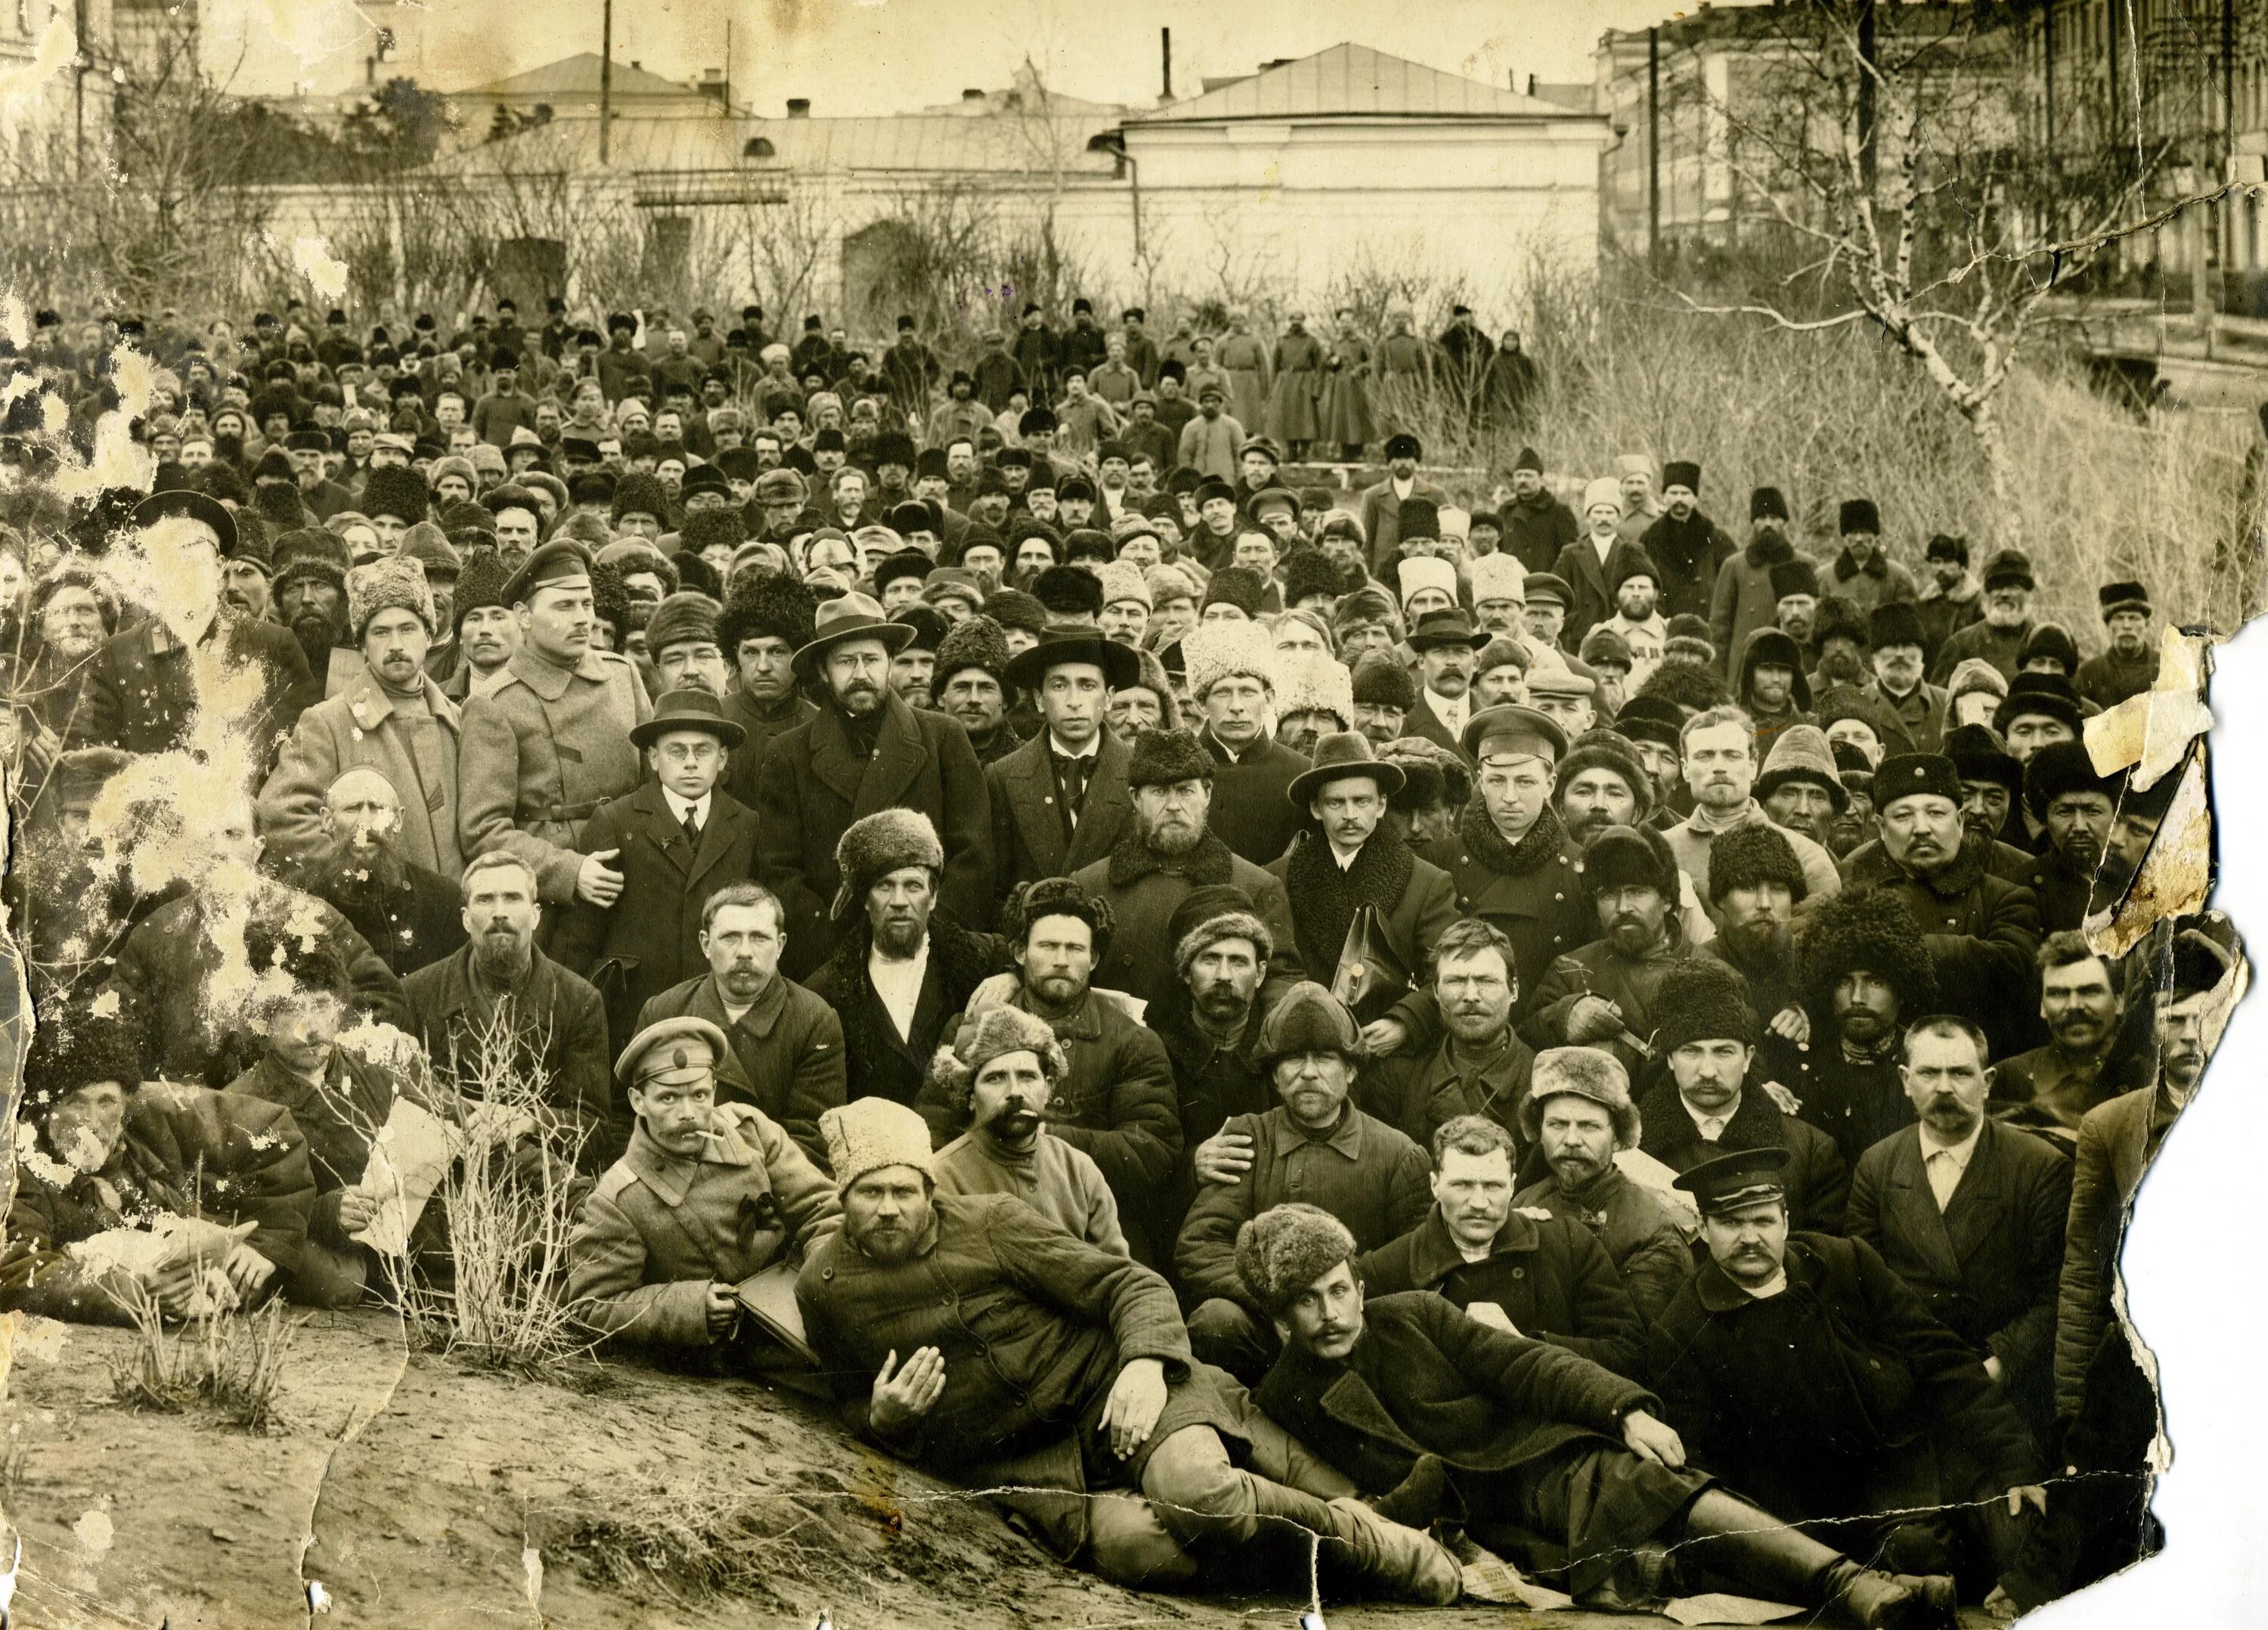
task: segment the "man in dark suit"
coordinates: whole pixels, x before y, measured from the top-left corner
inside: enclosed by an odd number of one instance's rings
[[[750,571],[737,576],[728,588],[718,626],[718,643],[735,677],[725,698],[725,714],[746,732],[742,745],[732,754],[724,788],[744,804],[754,805],[757,770],[774,738],[817,717],[817,707],[803,695],[793,669],[794,652],[810,641],[816,608],[811,590],[790,576]]]
[[[983,771],[959,721],[909,707],[888,685],[890,658],[917,636],[913,626],[887,620],[872,597],[851,592],[821,607],[812,639],[795,653],[794,671],[806,685],[823,680],[828,699],[816,717],[777,736],[757,772],[757,875],[787,908],[791,974],[808,973],[836,948],[844,896],[836,861],[836,846],[854,821],[896,807],[928,818],[943,845],[936,904],[965,925],[990,920],[993,880],[990,805]]]
[[[1848,1171],[1829,1135],[1796,1117],[1778,1083],[1749,1081],[1759,1028],[1739,974],[1719,962],[1697,959],[1674,966],[1657,988],[1653,1048],[1668,1063],[1669,1074],[1640,1101],[1641,1149],[1682,1173],[1723,1154],[1767,1147],[1785,1148],[1790,1155],[1781,1180],[1793,1227],[1838,1234],[1844,1226],[1848,1191]]]
[[[1488,643],[1489,635],[1475,628],[1467,612],[1454,607],[1425,614],[1410,633],[1407,643],[1418,658],[1421,687],[1418,704],[1408,712],[1404,732],[1435,743],[1470,763],[1473,759],[1462,742],[1464,728],[1478,708],[1471,691],[1477,651]]]
[[[1130,823],[1132,806],[1126,778],[1129,749],[1104,726],[1110,694],[1140,681],[1138,653],[1087,629],[1064,628],[1013,658],[1006,671],[1008,687],[1034,696],[1045,728],[1030,741],[986,766],[998,897],[1005,904],[1018,887],[1050,877],[1063,877],[1108,855]]]
[[[603,908],[578,897],[563,917],[549,948],[560,963],[591,981],[606,999],[610,1035],[623,1044],[636,1033],[637,1016],[647,1000],[699,972],[707,963],[700,947],[703,906],[711,891],[752,874],[756,839],[755,815],[717,785],[729,754],[744,740],[740,726],[723,715],[720,701],[706,690],[688,688],[664,693],[652,717],[630,732],[655,778],[601,807],[584,826],[577,840],[581,852],[612,857],[625,882],[615,904]]]
[[[1204,716],[1198,738],[1218,764],[1209,816],[1210,828],[1238,858],[1261,867],[1282,855],[1295,836],[1300,821],[1285,797],[1292,780],[1312,766],[1308,757],[1273,739],[1263,726],[1273,697],[1275,659],[1271,638],[1265,625],[1247,619],[1204,623],[1182,641],[1186,675],[1196,710]]]
[[[245,771],[255,786],[269,765],[276,742],[295,725],[299,706],[315,694],[306,655],[291,632],[276,624],[243,619],[222,607],[220,561],[235,549],[236,526],[227,508],[202,494],[176,490],[155,493],[137,505],[132,515],[163,596],[153,615],[111,637],[92,659],[85,697],[67,741],[71,747],[113,746],[140,755],[187,748],[208,753],[224,730],[232,731],[249,749]],[[255,698],[208,694],[205,681],[232,668],[251,669],[261,680]],[[202,728],[193,737],[190,721],[202,713]]]
[[[1853,1176],[1848,1218],[1851,1236],[1872,1245],[1940,1320],[1969,1344],[2043,1446],[2052,1428],[2052,1367],[2058,1293],[2072,1184],[2071,1164],[2046,1141],[1991,1119],[1984,1113],[1992,1075],[1984,1034],[1964,1020],[1947,1016],[1922,1018],[1905,1032],[1902,1078],[1921,1121],[1883,1139],[1860,1158]]]
[[[1365,537],[1368,542],[1373,571],[1381,572],[1396,556],[1400,543],[1399,514],[1403,502],[1415,498],[1442,508],[1454,503],[1449,494],[1435,483],[1418,478],[1417,470],[1423,449],[1417,437],[1404,431],[1389,437],[1383,447],[1388,472],[1387,478],[1364,490],[1358,504]]]
[[[1572,598],[1560,641],[1566,650],[1576,651],[1593,625],[1614,616],[1617,608],[1616,589],[1629,572],[1654,568],[1644,549],[1620,531],[1624,512],[1623,493],[1616,479],[1603,476],[1590,482],[1585,491],[1583,518],[1587,534],[1563,547],[1551,571],[1571,586]]]

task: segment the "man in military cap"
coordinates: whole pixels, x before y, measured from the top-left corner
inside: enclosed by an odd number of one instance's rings
[[[594,648],[591,558],[579,544],[556,540],[536,549],[505,584],[498,597],[512,611],[523,636],[500,683],[465,704],[460,740],[460,840],[468,858],[498,849],[522,859],[536,875],[541,902],[556,907],[578,899],[601,909],[612,906],[624,886],[615,852],[586,854],[573,848],[579,828],[607,800],[630,793],[640,779],[640,763],[630,733],[652,716],[652,706],[635,665],[622,656]]]
[[[1993,1524],[1986,1543],[1999,1560],[2011,1556],[2020,1514],[2047,1512],[2039,1453],[2018,1413],[1966,1342],[1940,1323],[1868,1243],[1790,1228],[1786,1149],[1762,1147],[1724,1154],[1685,1171],[1676,1185],[1695,1196],[1707,1257],[1653,1332],[1653,1375],[1668,1415],[1694,1460],[1789,1521],[1861,1523],[1873,1544],[1854,1545],[1902,1572],[1931,1577],[1931,1597],[1948,1608],[1957,1529]]]
[[[688,1014],[662,1020],[640,1029],[617,1058],[614,1073],[636,1120],[628,1147],[600,1178],[567,1244],[568,1299],[585,1325],[616,1342],[716,1366],[733,1361],[774,1371],[793,1361],[744,1311],[735,1287],[792,1255],[799,1258],[839,1228],[842,1213],[834,1184],[778,1125],[750,1103],[718,1102],[718,1070],[732,1045],[711,1021]]]

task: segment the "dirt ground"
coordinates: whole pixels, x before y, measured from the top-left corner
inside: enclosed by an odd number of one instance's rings
[[[824,1607],[837,1630],[891,1626],[1295,1626],[1304,1602],[1290,1593],[1198,1601],[1124,1592],[1056,1564],[977,1501],[845,1442],[811,1407],[744,1382],[700,1379],[615,1364],[594,1392],[474,1374],[439,1356],[406,1356],[398,1324],[370,1312],[312,1317],[296,1336],[281,1391],[284,1432],[254,1437],[201,1413],[133,1412],[113,1404],[108,1363],[129,1351],[131,1332],[33,1322],[19,1329],[6,1383],[0,1500],[24,1546],[14,1622],[26,1626],[205,1630],[363,1625],[463,1630],[517,1623],[566,1630],[808,1630]],[[770,1595],[694,1596],[644,1579],[633,1589],[597,1577],[593,1553],[574,1544],[598,1523],[637,1513],[688,1515],[733,1501],[756,1515],[770,1548],[755,1553]],[[1332,1605],[1330,1630],[1447,1630],[1506,1624],[1513,1609]],[[1550,1615],[1553,1630],[1636,1630],[1667,1619],[1565,1612]]]

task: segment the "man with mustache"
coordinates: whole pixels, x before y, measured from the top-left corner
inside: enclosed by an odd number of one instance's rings
[[[1886,759],[1877,771],[1874,795],[1885,854],[1896,871],[1873,886],[1896,894],[1922,926],[1941,999],[1951,1010],[1981,1025],[1996,1044],[2015,1051],[2033,1037],[2032,961],[2040,936],[2037,901],[2032,889],[1991,874],[1984,845],[1964,831],[1960,812],[1961,785],[1952,760],[1935,755],[1900,755]]]
[[[1001,690],[1022,690],[1035,697],[1042,726],[1040,734],[985,770],[991,818],[996,894],[1005,899],[1019,886],[1067,875],[1108,853],[1131,822],[1131,799],[1126,785],[1128,746],[1105,726],[1111,694],[1138,682],[1142,667],[1135,651],[1089,629],[1059,624],[1042,642],[1008,661]]]
[[[1210,829],[1239,858],[1262,867],[1283,855],[1300,825],[1298,813],[1285,800],[1292,779],[1311,768],[1310,759],[1268,736],[1264,716],[1277,703],[1274,688],[1277,666],[1271,637],[1266,626],[1248,619],[1205,623],[1181,642],[1191,697],[1204,720],[1198,737],[1216,762],[1216,797],[1211,801]]]
[[[346,585],[348,559],[344,546],[327,533],[312,528],[285,533],[276,540],[277,568],[271,590],[275,617],[290,631],[308,663],[313,682],[307,694],[313,699],[337,694],[353,665],[350,660],[334,664],[332,652],[349,642]]]
[[[1013,754],[1024,742],[1007,716],[1006,674],[1012,659],[1005,631],[994,616],[976,612],[957,621],[939,642],[932,683],[939,710],[961,723],[980,763],[988,766]],[[1117,734],[1130,740],[1131,730]]]
[[[1952,1582],[1874,1573],[1719,1486],[1654,1412],[1661,1404],[1641,1387],[1571,1352],[1490,1328],[1426,1292],[1366,1297],[1355,1242],[1343,1225],[1313,1206],[1280,1206],[1248,1225],[1239,1240],[1238,1265],[1250,1298],[1268,1310],[1284,1353],[1253,1397],[1263,1410],[1352,1479],[1374,1508],[1410,1523],[1460,1521],[1470,1538],[1591,1606],[1631,1609],[1685,1589],[1678,1563],[1690,1557],[1756,1594],[1820,1610],[1835,1622],[1881,1630],[1931,1630],[1951,1624]]]
[[[2153,611],[2147,588],[2139,580],[2105,582],[2097,589],[2101,613],[2109,635],[2108,649],[2081,661],[2073,677],[2075,687],[2085,699],[2106,709],[2155,686],[2161,655],[2149,634]]]
[[[1784,832],[1766,823],[1737,828],[1712,844],[1706,887],[1718,933],[1701,949],[1739,972],[1748,985],[1751,1007],[1764,1022],[1767,1055],[1776,1055],[1783,1043],[1800,1049],[1809,1043],[1812,1029],[1793,948],[1792,927],[1795,908],[1808,898],[1808,884]]]
[[[2116,904],[2119,889],[2102,886],[2108,845],[2126,776],[2123,771],[2108,777],[2096,774],[2088,748],[2075,741],[2043,746],[2025,764],[2024,800],[2033,819],[2040,824],[2044,843],[2030,883],[2037,896],[2042,932],[2049,933],[2078,928],[2091,911]]]
[[[2021,1513],[2047,1514],[2041,1456],[2021,1417],[1967,1342],[1944,1325],[1867,1243],[1791,1228],[1786,1150],[1762,1147],[1722,1155],[1681,1176],[1677,1185],[1696,1196],[1707,1257],[1653,1331],[1653,1375],[1668,1419],[1693,1458],[1788,1523],[1848,1522],[1854,1550],[1879,1560],[1927,1602],[1927,1610],[1867,1622],[1951,1626],[1956,1548],[2009,1560]]]
[[[2068,1150],[2074,1150],[2084,1117],[2104,1102],[2147,1084],[2154,1067],[2139,1026],[2130,1024],[2127,962],[2106,957],[2091,947],[2082,934],[2069,930],[2047,933],[2036,959],[2041,990],[2040,1014],[2050,1038],[2043,1045],[2000,1062],[1993,1071],[1991,1111],[1998,1118],[2024,1127]]]
[[[1230,1180],[1249,1169],[1250,1140],[1218,1138],[1229,1117],[1263,1115],[1274,1102],[1271,1073],[1257,1058],[1261,1025],[1260,992],[1274,950],[1273,933],[1255,913],[1249,898],[1230,886],[1192,890],[1168,921],[1178,983],[1145,1010],[1145,1020],[1164,1045],[1174,1071],[1185,1151],[1169,1184],[1161,1185],[1141,1210],[1153,1238],[1175,1238],[1198,1184]]]
[[[590,1176],[603,1170],[621,1152],[622,1134],[613,1126],[605,1007],[595,988],[546,955],[534,943],[541,911],[535,872],[526,862],[500,849],[474,858],[460,880],[462,918],[469,941],[453,955],[412,973],[402,986],[414,1029],[438,1074],[453,1080],[459,1091],[475,1097],[492,1040],[502,1039],[515,1069],[539,1082],[566,1136],[579,1140],[578,1165]]]
[[[346,769],[363,765],[379,771],[396,791],[411,788],[415,798],[399,803],[394,836],[407,859],[452,881],[460,873],[460,712],[424,668],[437,613],[419,564],[395,555],[357,568],[347,580],[343,608],[361,659],[358,669],[328,699],[303,712],[260,794],[262,834],[271,850],[289,862],[311,855],[321,840],[320,813],[326,792]],[[284,576],[311,591],[320,586],[290,573],[313,563],[302,558]],[[293,625],[316,614],[305,601]],[[328,630],[332,618],[315,618]]]
[[[1167,1179],[1181,1152],[1181,1127],[1170,1063],[1158,1037],[1092,987],[1094,970],[1112,940],[1115,926],[1108,906],[1073,881],[1056,876],[1033,883],[1018,894],[1007,920],[1009,944],[1020,975],[1004,1005],[1040,1020],[1063,1045],[1066,1066],[1055,1081],[1051,1117],[1057,1137],[1091,1157],[1113,1191],[1138,1260],[1161,1259],[1171,1242],[1148,1240],[1135,1221],[1146,1196]],[[950,1090],[954,1076],[933,1072],[917,1102],[940,1144],[964,1127]],[[949,1042],[957,1032],[949,1021],[944,1034]]]
[[[1418,1144],[1350,1101],[1362,1049],[1353,1015],[1322,985],[1297,985],[1263,1022],[1259,1056],[1270,1066],[1278,1103],[1263,1115],[1233,1118],[1222,1132],[1251,1140],[1252,1162],[1241,1176],[1201,1186],[1182,1225],[1174,1252],[1175,1272],[1189,1305],[1189,1342],[1198,1356],[1251,1382],[1265,1372],[1281,1345],[1268,1308],[1254,1299],[1237,1267],[1239,1228],[1275,1206],[1300,1196],[1348,1228],[1359,1249],[1375,1249],[1418,1227],[1430,1207],[1429,1162]]]
[[[745,804],[754,807],[756,772],[772,739],[817,717],[817,706],[804,696],[792,667],[795,651],[809,641],[817,604],[810,590],[790,575],[745,569],[732,578],[718,622],[718,645],[733,675],[725,697],[725,715],[744,730],[744,741],[730,756],[724,789]]]
[[[1513,1203],[1515,1142],[1504,1127],[1481,1117],[1461,1117],[1444,1124],[1433,1138],[1432,1207],[1416,1228],[1356,1259],[1366,1297],[1413,1290],[1432,1291],[1491,1327],[1564,1348],[1624,1377],[1643,1373],[1645,1330],[1613,1261],[1588,1228],[1578,1222],[1515,1209]]]
[[[1948,693],[1926,679],[1926,634],[1918,609],[1904,600],[1877,603],[1867,618],[1867,644],[1870,653],[1871,678],[1865,683],[1867,691],[1895,714],[1917,751],[1936,751],[1940,746],[1949,704]]]
[[[399,978],[439,960],[463,946],[467,938],[456,881],[410,859],[402,850],[403,802],[390,779],[379,770],[359,765],[342,771],[323,793],[316,845],[296,867],[295,881],[337,910]]]
[[[1610,1054],[1587,1046],[1550,1049],[1536,1056],[1530,1094],[1520,1110],[1523,1125],[1550,1173],[1513,1196],[1513,1206],[1582,1225],[1594,1235],[1616,1269],[1641,1321],[1650,1327],[1693,1272],[1687,1228],[1659,1194],[1626,1176],[1616,1156],[1638,1146],[1640,1125],[1625,1073]]]
[[[1931,669],[1932,680],[1943,684],[1963,660],[1974,658],[1985,661],[2011,682],[2019,672],[2021,653],[2033,630],[2032,599],[2036,585],[2029,557],[2020,549],[2002,549],[1986,564],[1982,577],[1982,617],[1950,630],[1936,649]]]
[[[1759,775],[1753,724],[1739,707],[1716,706],[1686,719],[1680,730],[1680,758],[1686,784],[1695,801],[1692,814],[1664,831],[1682,870],[1693,879],[1707,876],[1711,845],[1719,835],[1742,826],[1770,822],[1770,817],[1752,794]],[[1809,895],[1821,899],[1840,891],[1842,879],[1832,857],[1820,844],[1800,833],[1780,828],[1803,869]]]
[[[2039,858],[2007,838],[2009,832],[2024,837],[2024,823],[2018,811],[2024,787],[2024,766],[2008,753],[2000,737],[1988,724],[1951,726],[1944,732],[1942,751],[1955,764],[1962,792],[1961,814],[1966,841],[1982,844],[1992,875],[2029,887],[2041,870]],[[1881,881],[1893,870],[1870,816],[1867,839],[1845,853],[1840,864],[1846,882],[1853,887]]]
[[[445,694],[461,705],[474,695],[490,693],[504,682],[508,665],[522,642],[521,631],[510,608],[502,604],[501,594],[510,574],[495,552],[482,549],[466,561],[456,581],[451,613],[460,660],[444,682]]]
[[[990,921],[994,886],[990,799],[983,771],[958,720],[910,706],[889,687],[890,660],[917,637],[912,625],[887,620],[873,598],[853,591],[820,606],[811,638],[795,652],[792,671],[805,686],[824,690],[825,701],[815,716],[774,738],[757,771],[755,808],[758,817],[756,874],[787,906],[791,974],[819,968],[837,948],[840,921],[854,901],[836,861],[837,847],[855,821],[867,812],[894,808],[924,815],[941,843],[935,903],[962,924]]]
[[[1590,1045],[1610,1051],[1628,1072],[1647,1061],[1641,1046],[1653,1029],[1655,998],[1667,971],[1694,955],[1676,909],[1681,879],[1667,840],[1651,829],[1620,826],[1604,830],[1585,851],[1582,883],[1600,937],[1555,959],[1544,974],[1521,1029],[1533,1046]]]
[[[1911,1124],[1914,1116],[1899,1073],[1898,1049],[1904,1024],[1938,1007],[1943,999],[1919,927],[1905,903],[1886,890],[1852,889],[1808,915],[1796,942],[1811,1044],[1802,1049],[1781,1043],[1766,1047],[1766,1064],[1799,1097],[1802,1119],[1830,1135],[1846,1165],[1853,1164],[1874,1144]]]
[[[2071,1184],[2071,1164],[2046,1140],[1986,1117],[1993,1078],[1981,1031],[1957,1018],[1924,1017],[1907,1029],[1901,1076],[1918,1121],[1867,1150],[1854,1169],[1848,1221],[1850,1237],[1872,1246],[1940,1321],[1963,1340],[2023,1418],[2044,1453],[2053,1430],[2052,1356]]]
[[[1044,1020],[1010,1006],[992,1007],[963,1024],[953,1045],[939,1049],[925,1093],[944,1104],[953,1123],[967,1129],[939,1148],[932,1162],[939,1194],[1012,1194],[1069,1233],[1113,1257],[1131,1256],[1121,1228],[1118,1201],[1092,1156],[1052,1133],[1048,1125],[1055,1093],[1070,1069],[1063,1044]]]
[[[1154,1589],[1290,1576],[1309,1589],[1318,1563],[1326,1590],[1359,1581],[1411,1600],[1445,1604],[1458,1594],[1457,1565],[1443,1548],[1346,1497],[1350,1487],[1255,1409],[1233,1379],[1195,1358],[1171,1288],[1155,1272],[1075,1236],[1008,1194],[946,1193],[937,1181],[926,1124],[909,1108],[868,1098],[828,1112],[822,1124],[843,1205],[844,1229],[814,1250],[797,1280],[796,1297],[847,1421],[864,1440],[1024,1515],[1049,1549],[1117,1582]]]

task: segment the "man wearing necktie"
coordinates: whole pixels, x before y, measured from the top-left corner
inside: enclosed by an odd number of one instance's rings
[[[1126,779],[1128,749],[1104,726],[1111,693],[1139,680],[1139,656],[1130,648],[1108,640],[1091,627],[1057,626],[1037,645],[1017,655],[1007,669],[1006,685],[1033,696],[1043,726],[1032,740],[986,767],[998,874],[996,893],[1007,911],[1016,888],[1049,877],[1062,876],[1105,856],[1127,830],[1132,808]]]

